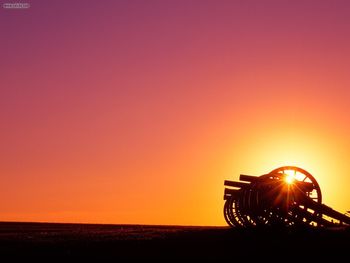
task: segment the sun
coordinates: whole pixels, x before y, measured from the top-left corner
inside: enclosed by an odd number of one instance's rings
[[[296,179],[295,176],[295,171],[291,170],[288,170],[284,171],[285,176],[286,175],[284,179],[285,182],[289,185],[293,184]]]
[[[291,184],[293,184],[295,180],[296,179],[292,176],[288,175],[285,177],[285,182],[290,185]]]

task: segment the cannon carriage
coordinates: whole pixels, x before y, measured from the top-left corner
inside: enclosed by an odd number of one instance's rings
[[[308,172],[300,168],[293,166],[285,166],[276,169],[267,174],[259,176],[244,175],[240,175],[240,181],[233,181],[225,180],[224,184],[226,187],[224,191],[224,217],[229,226],[236,227],[277,226],[311,226],[326,227],[342,225],[343,226],[350,226],[350,217],[337,211],[322,203],[322,195],[320,187],[315,178]]]

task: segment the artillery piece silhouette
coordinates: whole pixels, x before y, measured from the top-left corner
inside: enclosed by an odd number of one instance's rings
[[[225,188],[224,195],[225,204],[224,207],[224,217],[229,226],[236,227],[275,226],[308,226],[313,227],[346,226],[350,226],[350,217],[337,211],[322,203],[322,196],[320,187],[315,178],[308,172],[300,168],[293,166],[285,166],[276,169],[267,174],[261,175],[260,177],[240,174],[240,182],[225,180],[224,185],[231,188]]]

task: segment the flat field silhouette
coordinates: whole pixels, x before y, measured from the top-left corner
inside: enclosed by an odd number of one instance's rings
[[[349,256],[350,240],[350,229],[344,229],[273,229],[269,228],[263,229],[232,229],[228,227],[165,226],[139,225],[114,225],[80,224],[33,223],[1,222],[0,227],[0,252],[1,258],[18,259],[24,260],[31,259],[44,260],[48,262],[54,260],[79,259],[161,259],[169,261],[176,259],[245,259],[251,261],[258,257],[262,260],[280,261],[286,259],[303,260],[307,259],[312,260],[326,256],[335,259]]]

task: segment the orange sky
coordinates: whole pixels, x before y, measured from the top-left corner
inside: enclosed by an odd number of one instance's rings
[[[0,10],[1,50],[5,51],[1,57],[0,137],[0,221],[36,221],[147,224],[224,225],[223,211],[223,179],[237,179],[240,173],[260,175],[284,165],[296,165],[309,171],[319,182],[325,203],[342,212],[350,209],[350,163],[347,159],[350,154],[350,77],[350,4],[346,1],[235,1],[152,1],[148,2],[128,1],[74,4],[69,1],[30,1],[31,7],[25,10]]]

